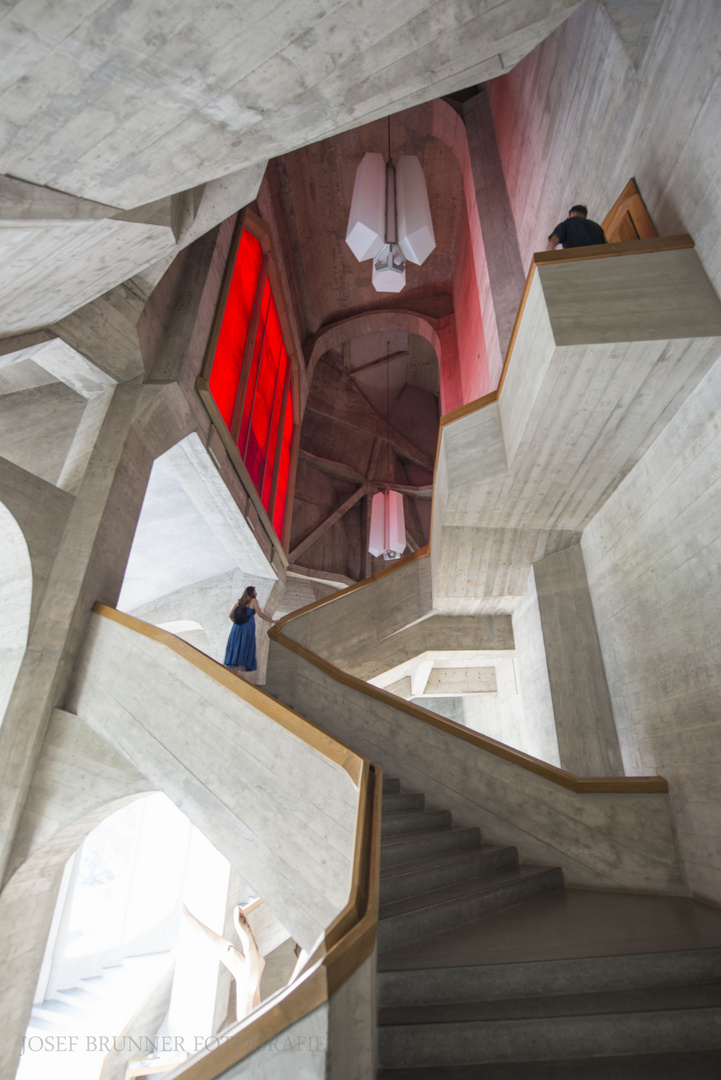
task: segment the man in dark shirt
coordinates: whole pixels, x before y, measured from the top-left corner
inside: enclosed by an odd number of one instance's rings
[[[587,219],[587,208],[580,204],[572,207],[568,214],[567,219],[555,227],[548,239],[547,250],[553,250],[559,243],[565,248],[569,248],[602,244],[606,242],[602,227],[595,222]]]

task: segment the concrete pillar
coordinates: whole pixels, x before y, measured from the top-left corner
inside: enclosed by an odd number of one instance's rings
[[[547,670],[558,742],[561,767],[582,776],[623,775],[624,770],[581,547],[577,545],[541,559],[533,568]]]
[[[517,233],[498,148],[488,94],[484,90],[465,102],[463,108],[479,217],[490,285],[490,304],[484,305],[484,326],[490,371],[500,373],[523,292],[525,278],[521,259]]]
[[[116,387],[101,423],[84,475],[69,509],[48,575],[41,608],[30,632],[27,648],[14,685],[0,732],[0,879],[13,870],[10,854],[31,778],[52,709],[62,705],[92,603],[97,599],[114,605],[118,595],[154,456],[186,435],[195,426],[176,387],[144,387],[139,380]],[[46,523],[50,534],[56,522],[51,514]]]

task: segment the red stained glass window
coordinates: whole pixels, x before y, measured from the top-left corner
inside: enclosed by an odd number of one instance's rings
[[[263,257],[260,242],[247,230],[243,230],[222,322],[209,383],[210,391],[229,429],[232,423],[254,300]]]
[[[293,413],[292,390],[289,386],[278,465],[278,474],[273,521],[274,528],[278,536],[282,535],[282,531],[285,513],[289,479],[293,429]]]
[[[210,391],[234,440],[278,536],[282,536],[289,477],[293,427],[293,407],[289,359],[261,245],[253,234],[244,228],[241,236],[209,381]]]

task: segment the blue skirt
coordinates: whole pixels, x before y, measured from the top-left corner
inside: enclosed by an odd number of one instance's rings
[[[229,668],[244,667],[249,671],[257,670],[256,652],[255,613],[253,612],[248,620],[242,624],[233,624],[227,644],[225,656],[224,665]]]

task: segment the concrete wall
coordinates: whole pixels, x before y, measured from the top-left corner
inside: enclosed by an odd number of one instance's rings
[[[719,513],[721,442],[721,366],[719,362],[584,533],[582,546],[625,769],[629,775],[658,771],[668,778],[683,859],[690,886],[700,896],[721,903],[721,855],[718,762],[721,751],[721,716],[718,705],[721,692],[721,606],[719,602],[719,573],[721,566],[721,517]]]
[[[667,775],[689,884],[701,896],[721,901],[721,859],[716,771],[721,735],[717,722],[718,678],[719,607],[716,601],[719,557],[719,517],[713,508],[721,449],[718,424],[719,372],[714,368],[584,532],[582,547],[625,770],[630,773],[660,772]],[[721,207],[716,180],[721,162],[721,147],[717,138],[720,77],[716,47],[721,31],[721,7],[713,3],[664,0],[645,50],[629,49],[603,4],[587,3],[512,72],[489,85],[492,110],[524,265],[574,201],[587,202],[592,217],[601,220],[632,175],[662,236],[690,232],[704,268],[717,292],[721,287]]]
[[[484,325],[480,301],[480,290],[473,253],[468,214],[462,214],[460,220],[457,253],[453,279],[453,299],[458,345],[458,362],[461,380],[461,400],[447,400],[446,411],[473,400],[493,390],[484,334]]]
[[[575,793],[460,737],[456,734],[411,715],[401,709],[346,685],[272,640],[268,672],[268,688],[337,739],[381,765],[387,775],[400,777],[406,789],[425,792],[431,806],[451,809],[458,824],[481,826],[490,843],[517,845],[523,861],[562,866],[568,884],[583,887],[633,889],[672,893],[685,892],[673,831],[667,794]]]
[[[721,208],[714,183],[721,161],[721,148],[716,137],[721,82],[715,44],[721,34],[721,7],[712,2],[664,0],[642,62],[637,69],[614,21],[601,3],[588,2],[512,71],[488,85],[503,168],[518,232],[523,267],[527,269],[532,252],[545,249],[546,237],[576,201],[588,203],[590,216],[601,221],[631,176],[635,177],[661,236],[688,232],[694,237],[702,261],[717,290],[721,281]]]

